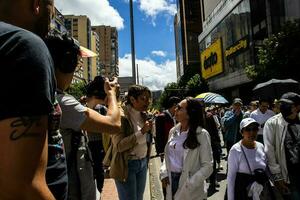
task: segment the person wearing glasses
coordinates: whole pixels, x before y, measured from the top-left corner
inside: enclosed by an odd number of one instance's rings
[[[203,108],[200,102],[194,99],[188,97],[180,102],[175,109],[175,118],[179,123],[169,131],[169,139],[165,147],[165,157],[160,172],[160,176],[163,187],[167,187],[167,194],[166,199],[170,200],[173,199],[188,199],[193,200],[206,199],[207,195],[205,185],[205,181],[211,174],[213,170],[213,161],[211,145],[209,133],[203,128]]]
[[[227,193],[228,200],[232,200],[257,199],[256,197],[261,196],[266,178],[264,172],[266,168],[267,162],[263,144],[256,141],[257,134],[259,129],[259,123],[252,118],[246,118],[241,121],[240,126],[240,131],[242,135],[242,139],[231,147],[228,158]],[[258,174],[263,180],[257,180],[255,174]]]

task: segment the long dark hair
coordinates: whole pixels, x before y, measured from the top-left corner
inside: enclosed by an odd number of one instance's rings
[[[183,142],[183,146],[186,150],[186,148],[193,149],[197,148],[200,144],[200,143],[197,139],[197,135],[196,131],[198,127],[199,126],[203,127],[203,107],[199,101],[190,97],[188,97],[186,98],[187,104],[187,108],[186,108],[188,116],[189,116],[189,131],[186,139],[184,143]]]

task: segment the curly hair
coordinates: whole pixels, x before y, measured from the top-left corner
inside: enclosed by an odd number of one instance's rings
[[[78,63],[79,58],[80,54],[80,46],[79,42],[75,39],[71,37],[66,34],[59,34],[51,32],[48,35],[44,40],[54,61],[54,67],[64,73],[73,73],[75,70]]]
[[[145,92],[148,92],[151,96],[151,93],[148,87],[147,87],[140,85],[132,85],[128,90],[128,92],[126,102],[127,106],[129,104],[131,105],[130,97],[134,97],[132,98],[136,99]]]

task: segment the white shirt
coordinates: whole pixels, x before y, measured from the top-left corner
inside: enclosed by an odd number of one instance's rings
[[[231,149],[229,153],[228,160],[228,173],[227,178],[228,200],[234,200],[234,193],[236,174],[238,172],[249,174],[251,174],[248,167],[246,159],[242,151],[241,146],[241,142],[237,142],[239,143],[234,144]],[[255,169],[262,168],[260,169],[265,169],[267,160],[266,161],[266,156],[264,152],[264,147],[262,143],[256,142],[256,147],[253,149],[249,149],[244,146],[243,147],[245,153],[250,166],[252,173]]]
[[[172,116],[172,114],[168,111],[170,110],[166,110],[166,113],[173,119],[174,125],[175,126],[176,124],[176,120],[174,116]]]
[[[134,131],[135,136],[136,134],[137,139],[137,143],[133,149],[130,153],[130,155],[133,155],[140,159],[146,157],[147,153],[147,145],[146,138],[147,134],[143,134],[142,135],[141,130],[143,127],[145,122],[144,121],[141,116],[141,112],[134,109],[133,107],[129,106],[128,109],[129,114],[131,123],[132,123]]]
[[[183,167],[184,153],[184,151],[183,144],[187,137],[188,131],[179,132],[179,130],[175,130],[177,131],[176,135],[178,136],[171,138],[168,144],[169,157],[170,163],[170,171],[173,172],[181,172]]]
[[[258,135],[262,135],[263,134],[263,130],[264,124],[268,119],[275,115],[276,114],[272,111],[268,109],[265,113],[262,113],[259,108],[257,109],[252,112],[251,111],[250,118],[251,118],[255,119],[257,123],[258,122],[260,124],[259,128]]]

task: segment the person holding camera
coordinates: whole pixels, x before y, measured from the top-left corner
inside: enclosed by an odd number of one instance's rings
[[[110,177],[115,179],[118,195],[120,200],[142,200],[145,188],[146,181],[147,167],[149,155],[148,156],[150,146],[147,142],[147,136],[152,129],[152,120],[147,120],[147,116],[146,112],[150,104],[151,94],[150,90],[147,87],[139,85],[132,85],[128,90],[127,100],[123,109],[125,114],[121,118],[121,133],[112,136],[112,144],[110,148],[111,153],[107,153],[104,159],[105,164],[107,159],[110,159],[110,171],[109,173]]]
[[[108,107],[106,116],[101,115],[95,110],[85,107],[72,96],[66,93],[65,91],[70,85],[74,75],[74,73],[78,67],[81,67],[81,53],[79,43],[73,38],[66,35],[49,34],[45,41],[50,52],[54,62],[55,74],[57,82],[57,99],[62,111],[62,115],[60,128],[64,143],[66,154],[68,177],[68,199],[75,200],[96,200],[96,191],[93,173],[92,162],[91,156],[87,142],[87,137],[86,133],[92,132],[101,134],[103,132],[113,134],[119,133],[121,125],[120,120],[120,112],[117,104],[116,93],[118,89],[117,78],[110,82],[106,79],[103,88],[106,94]]]
[[[263,132],[265,146],[265,150],[268,160],[268,166],[275,186],[283,197],[285,199],[297,200],[300,199],[300,178],[299,180],[300,172],[299,170],[300,166],[300,123],[298,115],[300,107],[300,95],[295,93],[290,92],[282,95],[280,102],[280,113],[269,119],[265,124]]]
[[[233,145],[230,150],[228,158],[227,189],[227,194],[228,200],[232,200],[239,199],[237,200],[256,199],[264,199],[266,198],[261,198],[263,195],[262,191],[267,183],[268,179],[265,172],[267,164],[267,159],[264,151],[264,147],[262,143],[256,141],[257,134],[259,129],[259,124],[252,118],[246,118],[241,121],[240,126],[240,131],[242,135],[242,140]]]
[[[205,181],[210,176],[213,171],[213,157],[209,133],[203,128],[204,122],[203,108],[201,104],[198,100],[188,97],[180,102],[175,109],[175,118],[179,123],[169,131],[169,139],[165,147],[165,155],[163,163],[160,170],[160,177],[163,187],[167,188],[166,200],[173,200],[171,199],[179,200],[185,199],[194,200],[202,200],[207,198],[207,192]]]

